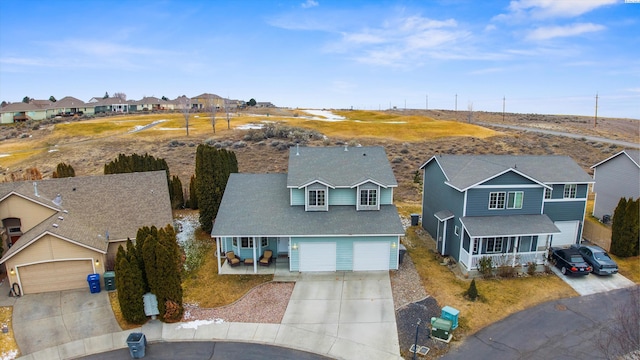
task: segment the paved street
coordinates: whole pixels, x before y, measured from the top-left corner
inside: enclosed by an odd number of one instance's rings
[[[505,319],[489,326],[469,337],[459,346],[448,353],[444,358],[449,360],[466,359],[504,359],[606,359],[605,352],[598,346],[598,342],[607,339],[607,327],[613,324],[619,311],[627,311],[632,295],[638,296],[638,287],[636,287],[548,302],[512,315]]]

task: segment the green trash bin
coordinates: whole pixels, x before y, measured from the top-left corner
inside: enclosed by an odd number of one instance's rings
[[[108,291],[112,291],[116,290],[115,279],[115,272],[111,271],[108,271],[103,274],[105,290]]]
[[[438,339],[448,342],[450,341],[452,336],[451,333],[452,322],[449,320],[438,318],[432,317],[431,322],[432,329],[431,336]]]

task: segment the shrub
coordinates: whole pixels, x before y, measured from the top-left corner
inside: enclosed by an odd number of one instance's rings
[[[477,289],[475,281],[473,278],[468,289],[465,294],[469,300],[474,301],[476,300],[479,295]]]
[[[482,257],[479,259],[478,266],[478,270],[483,277],[483,278],[487,278],[492,277],[493,273],[492,272],[493,267],[492,260],[490,257]]]
[[[535,273],[537,268],[537,264],[534,262],[530,262],[528,263],[527,264],[527,274],[531,276],[533,276]]]
[[[504,278],[513,278],[517,276],[516,268],[511,266],[505,265],[504,265],[497,268],[497,273],[499,277]]]

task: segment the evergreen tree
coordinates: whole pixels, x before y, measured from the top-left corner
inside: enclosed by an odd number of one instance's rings
[[[196,172],[195,176],[196,190],[196,196],[200,213],[199,219],[203,231],[210,232],[213,225],[213,220],[216,216],[223,196],[227,181],[231,173],[238,173],[237,159],[234,153],[225,149],[217,149],[207,145],[202,144],[198,146],[196,154]]]
[[[639,256],[640,227],[640,198],[634,200],[630,198],[627,203],[625,211],[625,222],[623,236],[627,241],[627,253],[631,256]]]
[[[173,176],[170,184],[173,191],[172,200],[172,207],[175,209],[180,209],[184,207],[184,195],[182,187],[182,184],[178,176]]]
[[[144,288],[141,279],[141,272],[137,264],[137,260],[135,257],[135,253],[131,254],[126,253],[120,245],[116,258],[116,284],[118,295],[118,299],[123,316],[126,321],[135,324],[143,323],[146,319],[142,297],[144,293]]]
[[[475,279],[472,279],[472,281],[466,293],[467,297],[472,301],[474,301],[477,299],[478,295],[477,287],[476,286]]]
[[[75,172],[74,168],[70,165],[66,164],[63,162],[64,163],[59,163],[53,173],[52,177],[54,178],[58,178],[75,177]]]
[[[189,186],[189,208],[196,210],[198,209],[197,191],[196,188],[196,179],[195,175],[192,175]]]
[[[156,265],[157,275],[164,279],[156,284],[156,288],[160,312],[164,319],[168,321],[177,321],[181,319],[183,312],[181,279],[180,275],[181,271],[181,265],[179,248],[176,241],[175,232],[169,224],[167,227],[158,231],[158,241],[156,247]],[[171,314],[167,314],[167,302],[173,302],[177,307]]]
[[[627,251],[623,237],[624,233],[625,220],[626,216],[625,216],[627,205],[627,199],[623,197],[620,199],[618,204],[614,212],[612,220],[612,229],[611,244],[610,251],[614,254],[620,256],[629,256],[625,255]]]
[[[157,268],[156,252],[157,240],[157,232],[156,236],[149,234],[144,241],[144,244],[142,248],[142,253],[147,283],[149,291],[157,296],[158,296],[158,283],[162,283],[162,279],[159,279]],[[159,303],[160,301],[159,297],[158,299]]]

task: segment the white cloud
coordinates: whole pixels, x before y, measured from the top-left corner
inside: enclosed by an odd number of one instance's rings
[[[493,20],[510,21],[521,21],[529,19],[568,18],[572,18],[589,12],[601,7],[616,4],[619,0],[514,0],[508,5],[508,13],[497,15]]]
[[[308,0],[300,5],[302,6],[300,7],[305,8],[310,8],[319,6],[319,4],[317,1],[313,0]]]
[[[539,40],[545,40],[562,37],[568,37],[580,35],[586,33],[601,31],[607,28],[599,24],[587,23],[575,23],[570,25],[560,26],[549,26],[539,27],[533,30],[527,35],[527,39],[536,41]]]

